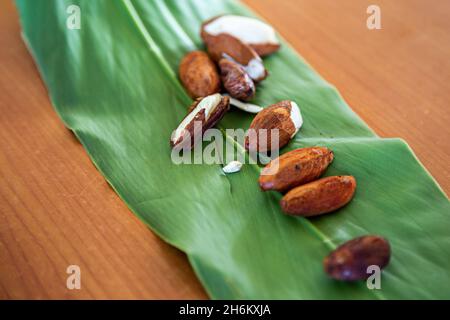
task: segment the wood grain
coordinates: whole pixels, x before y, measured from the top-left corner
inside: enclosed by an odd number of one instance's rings
[[[0,178],[0,298],[24,299],[69,298],[121,299],[200,298],[207,297],[195,276],[184,254],[163,242],[131,213],[92,164],[82,146],[64,126],[51,106],[47,93],[34,64],[20,38],[20,31],[15,10],[10,1],[2,1],[0,7],[0,118]],[[81,290],[67,290],[66,285],[66,270],[69,265],[79,265],[81,270]]]
[[[2,142],[0,149],[0,299],[31,298],[143,298],[207,298],[183,254],[161,241],[132,214],[95,169],[82,147],[61,122],[52,108],[42,81],[20,37],[17,15],[11,1],[1,1],[0,7],[0,136]],[[272,24],[305,58],[322,76],[337,87],[354,110],[382,137],[400,137],[406,140],[446,192],[450,192],[450,138],[450,87],[450,2],[445,0],[419,0],[375,1],[382,9],[382,30],[369,31],[366,27],[366,7],[374,1],[356,0],[245,0],[249,5]],[[66,287],[66,267],[72,264],[80,265],[82,289],[70,291]]]

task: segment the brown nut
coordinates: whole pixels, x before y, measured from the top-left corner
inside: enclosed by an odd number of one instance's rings
[[[307,217],[319,215],[334,211],[346,205],[353,197],[356,187],[356,179],[352,176],[331,176],[314,181],[295,188],[291,190],[282,198],[280,203],[283,211],[288,214],[294,215],[298,215]]]
[[[240,65],[234,62],[227,59],[221,59],[219,62],[219,66],[221,73],[221,77],[223,85],[226,90],[232,97],[242,101],[248,101],[252,99],[255,95],[256,89],[253,81]]]
[[[201,31],[201,36],[204,41],[209,37],[217,36],[219,34],[228,34],[238,39],[255,50],[261,57],[266,56],[277,51],[280,47],[280,43],[277,38],[274,29],[269,25],[259,20],[253,18],[233,15],[221,15],[208,20],[202,24]]]
[[[362,236],[346,242],[340,246],[326,257],[323,262],[325,272],[331,277],[337,280],[352,281],[367,279],[371,273],[367,269],[368,267],[374,265],[382,269],[389,264],[391,252],[389,242],[385,239],[378,236],[370,235],[368,236]]]
[[[257,114],[250,125],[249,132],[245,139],[245,148],[249,151],[261,152],[272,151],[275,147],[272,143],[272,130],[278,130],[278,148],[285,146],[296,134],[303,123],[300,111],[296,102],[285,100],[264,109]]]
[[[217,62],[224,58],[231,60],[241,65],[243,68],[252,79],[257,82],[266,78],[267,72],[260,57],[258,55],[253,49],[236,38],[227,34],[220,34],[213,37],[207,37],[205,43],[209,54],[212,59]]]
[[[221,86],[220,78],[216,67],[214,63],[205,52],[199,51],[194,51],[187,54],[182,60],[179,67],[179,76],[182,83],[189,95],[193,98],[203,97],[220,92]]]
[[[274,190],[284,192],[295,187],[312,181],[317,179],[322,175],[333,160],[334,156],[332,151],[325,147],[311,147],[307,148],[302,148],[290,151],[271,161],[262,171],[259,180],[259,184],[262,190]]]
[[[173,148],[178,147],[176,148],[191,149],[202,138],[205,131],[214,126],[217,122],[221,120],[230,107],[229,102],[229,97],[218,94],[214,94],[203,98],[200,98],[189,108],[189,112],[172,135],[170,143]]]

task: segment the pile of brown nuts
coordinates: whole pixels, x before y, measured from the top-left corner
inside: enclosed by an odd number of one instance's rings
[[[180,63],[179,72],[180,79],[190,96],[194,99],[221,92],[222,86],[231,97],[241,101],[250,101],[256,94],[256,84],[265,79],[268,74],[261,58],[277,51],[280,46],[272,27],[256,19],[231,15],[224,15],[210,19],[202,24],[200,34],[205,44],[208,54],[202,51],[194,51],[187,54]]]
[[[278,148],[282,148],[295,136],[303,122],[300,110],[295,102],[286,100],[272,105],[264,109],[245,103],[253,98],[256,92],[256,84],[265,79],[268,75],[261,58],[278,50],[280,46],[273,28],[262,22],[251,18],[229,15],[224,15],[209,20],[201,25],[201,36],[206,46],[208,53],[197,51],[190,52],[183,58],[179,67],[179,77],[189,95],[196,100],[190,107],[187,114],[172,136],[171,141],[172,147],[192,148],[198,141],[183,138],[186,132],[195,137],[195,122],[201,122],[201,135],[219,121],[229,109],[231,104],[247,112],[258,113],[249,127],[256,133],[264,128],[269,135],[263,141],[258,139],[259,135],[245,137],[245,149],[249,151],[270,152],[273,147],[269,142],[271,129],[278,129],[279,138]],[[332,212],[348,204],[354,196],[357,182],[353,176],[333,176],[320,178],[334,159],[333,151],[325,147],[314,146],[290,151],[271,161],[261,172],[259,184],[263,191],[278,191],[284,194],[280,202],[282,210],[289,215],[312,217]],[[382,269],[388,264],[390,257],[390,247],[388,241],[378,236],[368,235],[348,241],[329,254],[324,261],[324,269],[333,279],[352,281],[368,278],[367,268],[373,264]],[[230,96],[220,94],[223,88]]]
[[[280,147],[285,146],[298,131],[302,124],[302,120],[299,108],[293,101],[282,101],[265,109],[247,102],[255,97],[257,84],[269,76],[261,58],[273,53],[281,47],[272,27],[258,20],[246,17],[230,15],[224,15],[210,19],[202,24],[200,34],[205,44],[207,52],[199,51],[193,51],[184,56],[179,66],[179,77],[188,94],[196,101],[190,107],[187,114],[172,136],[171,141],[172,147],[192,148],[197,142],[192,139],[194,132],[194,122],[201,122],[202,134],[217,123],[225,114],[231,105],[250,113],[259,113],[253,121],[250,128],[257,132],[262,129],[278,129],[280,133]],[[256,149],[260,151],[269,151],[270,147],[267,142],[255,139],[254,143],[247,137],[245,146],[247,150]],[[190,139],[182,139],[187,132]],[[227,94],[222,96],[221,91]]]

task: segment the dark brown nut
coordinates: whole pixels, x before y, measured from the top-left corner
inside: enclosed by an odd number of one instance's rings
[[[297,104],[292,101],[285,100],[266,108],[258,113],[253,120],[249,129],[249,133],[246,137],[245,142],[245,147],[248,151],[261,152],[273,151],[272,138],[271,129],[278,129],[278,147],[280,148],[286,145],[295,135],[297,133],[303,122],[300,111]]]
[[[385,239],[378,236],[370,235],[356,238],[345,243],[332,252],[324,259],[323,263],[325,272],[332,278],[338,280],[348,281],[365,280],[372,274],[367,272],[367,267],[374,265],[382,269],[389,264],[391,252],[389,242]]]
[[[267,72],[260,57],[258,55],[253,49],[236,38],[227,34],[220,34],[213,37],[208,37],[205,43],[210,57],[217,63],[224,58],[231,60],[241,65],[243,68],[252,79],[257,82],[266,78]]]
[[[289,191],[281,200],[281,207],[284,212],[291,215],[297,215],[307,217],[320,215],[334,211],[346,205],[353,197],[356,187],[356,179],[352,176],[331,176],[314,181],[295,188]]]
[[[205,52],[199,51],[194,51],[187,54],[182,60],[179,67],[179,75],[180,79],[188,93],[193,98],[203,97],[220,92],[221,86],[220,78],[216,67],[214,63]]]
[[[302,148],[290,151],[271,161],[262,171],[259,180],[259,184],[262,190],[274,190],[284,192],[295,187],[312,181],[317,179],[322,175],[333,160],[334,156],[332,151],[325,147],[311,147],[307,148]]]
[[[259,20],[252,18],[242,16],[230,15],[220,15],[222,16],[215,17],[203,23],[201,29],[201,35],[205,42],[208,37],[216,36],[219,34],[228,34],[237,38],[254,49],[261,57],[266,56],[276,51],[280,48],[280,44],[276,36],[274,29],[269,25]]]
[[[254,83],[249,76],[240,65],[234,62],[227,59],[221,59],[219,62],[219,66],[221,73],[221,77],[223,85],[226,90],[230,95],[232,97],[242,101],[248,101],[254,98],[256,90]]]
[[[229,97],[218,94],[214,94],[203,98],[199,98],[189,109],[189,112],[178,127],[173,133],[170,141],[171,147],[176,148],[191,149],[195,144],[201,140],[205,131],[214,126],[217,122],[221,120],[230,107],[229,101]]]

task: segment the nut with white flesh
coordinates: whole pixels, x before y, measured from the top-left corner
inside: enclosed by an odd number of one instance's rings
[[[219,121],[220,121],[225,114],[229,109],[229,97],[218,94],[214,94],[209,96],[197,99],[189,109],[189,112],[172,135],[170,142],[173,148],[178,147],[186,149],[191,149],[202,137],[204,132],[215,125]],[[195,132],[200,129],[200,132]]]
[[[231,162],[227,164],[227,165],[223,167],[223,172],[227,174],[236,173],[234,172],[239,172],[241,169],[243,164],[241,162],[237,161],[231,161]]]
[[[269,25],[257,19],[247,17],[232,15],[224,15],[222,16],[215,17],[205,22],[202,26],[201,35],[204,40],[208,37],[216,36],[223,33],[228,34],[238,39],[253,48],[261,57],[266,56],[276,51],[280,48],[280,43],[276,36],[274,29]]]
[[[289,101],[291,105],[290,117],[294,125],[295,129],[291,136],[292,139],[297,133],[303,124],[303,119],[301,114],[300,109],[296,103],[292,101]]]
[[[275,146],[272,145],[272,141],[271,130],[278,129],[278,148],[281,148],[287,144],[295,135],[303,124],[303,122],[299,107],[295,102],[286,100],[270,106],[264,109],[255,116],[248,131],[256,134],[246,136],[245,141],[245,147],[248,151],[263,152],[272,151]],[[265,129],[265,131],[259,131]]]
[[[232,97],[230,97],[230,105],[249,113],[253,113],[255,114],[263,110],[263,108],[257,105],[243,102],[239,100]]]
[[[259,55],[249,46],[245,44],[238,39],[228,34],[221,34],[211,37],[206,37],[205,43],[210,57],[217,63],[224,58],[239,63],[252,79],[257,82],[266,78],[267,72]]]
[[[219,65],[222,83],[226,91],[233,97],[240,100],[247,101],[251,100],[255,95],[256,89],[253,81],[245,71],[238,63],[231,61],[227,59],[222,59],[219,61]]]

